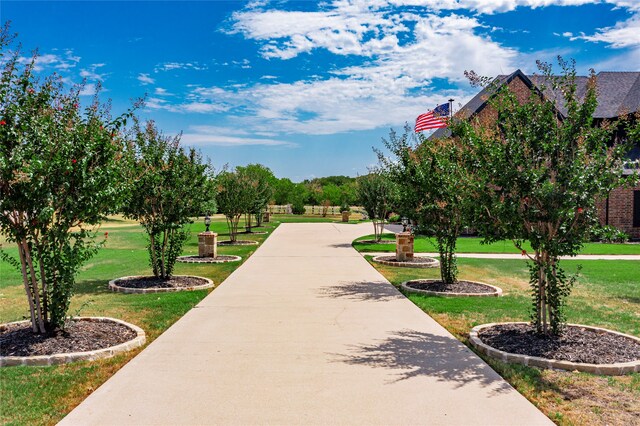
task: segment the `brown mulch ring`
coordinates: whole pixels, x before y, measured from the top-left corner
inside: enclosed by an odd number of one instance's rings
[[[424,290],[445,293],[495,293],[496,289],[490,286],[479,283],[461,280],[451,284],[445,284],[444,282],[437,280],[413,280],[406,283],[407,287],[418,290]]]
[[[413,259],[404,261],[398,261],[395,255],[390,255],[388,256],[377,256],[373,258],[373,261],[390,266],[403,267],[424,268],[428,268],[435,267],[439,266],[439,261],[433,258],[427,257],[422,257],[414,256]]]
[[[177,258],[177,262],[192,263],[223,263],[239,261],[242,259],[240,256],[228,255],[217,255],[215,258],[211,257],[201,257],[197,255],[192,255],[190,256],[181,256]]]
[[[258,245],[258,241],[248,240],[236,240],[235,242],[231,241],[219,241],[217,244],[220,246],[233,246],[254,245]]]
[[[44,335],[33,333],[30,322],[24,322],[4,325],[0,326],[0,356],[6,357],[11,356],[32,356],[91,351],[115,346],[133,339],[137,336],[137,332],[122,324],[109,321],[75,321],[69,321],[64,331]]]
[[[547,337],[536,334],[533,327],[528,324],[498,324],[481,330],[478,334],[483,343],[501,351],[534,357],[592,364],[609,364],[630,362],[640,360],[640,343],[613,333],[586,329],[579,326],[567,326],[563,334],[559,337]]]
[[[362,240],[356,241],[356,243],[361,244],[368,244],[366,245],[375,244],[396,244],[396,241],[394,240],[387,240],[383,239],[379,241],[373,240]]]
[[[141,276],[137,277],[129,277],[115,280],[114,284],[119,287],[128,288],[144,289],[153,288],[189,288],[208,284],[208,280],[200,277],[190,276],[173,276],[168,279],[164,279],[153,276]]]
[[[244,231],[242,232],[238,232],[238,234],[249,235],[263,235],[268,234],[268,231]]]

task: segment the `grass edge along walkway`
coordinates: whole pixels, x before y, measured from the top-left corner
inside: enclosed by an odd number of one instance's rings
[[[515,254],[519,256],[520,252],[511,241],[505,241],[488,244],[481,244],[481,238],[477,237],[459,237],[457,241],[457,254],[473,253],[494,254]],[[622,244],[604,243],[595,243],[587,242],[579,255],[640,255],[640,243],[626,243]],[[374,234],[367,235],[356,239],[353,243],[354,248],[359,251],[364,253],[385,252],[391,252],[395,251],[395,234],[389,233],[383,234],[383,241],[388,240],[390,244],[364,244],[359,241],[366,240],[373,240]],[[422,236],[416,236],[414,242],[414,249],[416,253],[430,253],[437,252],[437,247],[433,239]],[[530,245],[525,241],[524,250],[532,251]]]

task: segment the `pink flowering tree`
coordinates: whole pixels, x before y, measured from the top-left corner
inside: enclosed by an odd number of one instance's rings
[[[615,188],[630,182],[635,176],[623,177],[622,164],[630,145],[624,141],[616,142],[615,134],[626,129],[627,142],[638,141],[638,121],[629,116],[616,121],[596,124],[592,117],[597,105],[595,73],[591,73],[584,95],[578,96],[574,64],[558,59],[563,73],[556,77],[548,64],[538,64],[546,85],[531,90],[528,101],[521,103],[507,86],[490,88],[494,94],[489,103],[496,113],[496,120],[490,123],[473,120],[469,122],[454,121],[451,127],[455,141],[473,152],[466,166],[473,174],[469,182],[476,187],[470,191],[471,206],[475,207],[475,226],[488,242],[511,239],[529,261],[531,292],[533,301],[532,322],[539,334],[556,335],[561,333],[565,322],[564,307],[576,278],[567,276],[561,265],[560,257],[577,255],[588,237],[589,230],[598,223],[596,200]],[[529,253],[522,248],[526,239],[534,250]]]
[[[34,75],[35,56],[29,64],[21,66],[19,62],[19,49],[10,50],[12,38],[6,25],[0,32],[0,63],[2,67],[0,79],[0,230],[9,242],[18,245],[17,257],[1,251],[3,259],[21,270],[33,331],[37,333],[50,333],[63,328],[73,291],[75,276],[83,263],[93,256],[106,238],[97,238],[96,226],[105,216],[119,208],[124,181],[123,168],[125,148],[117,133],[126,116],[112,118],[107,107],[99,102],[97,95],[85,109],[80,106],[80,86],[67,90],[59,77],[53,75],[40,82]]]

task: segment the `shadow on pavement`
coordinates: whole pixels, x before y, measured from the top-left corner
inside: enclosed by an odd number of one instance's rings
[[[363,301],[386,301],[405,298],[397,289],[385,282],[372,282],[368,281],[356,282],[348,281],[350,282],[344,282],[334,286],[320,287],[318,292],[321,297],[332,298],[340,297]]]
[[[495,386],[492,394],[504,393],[512,390],[511,386],[486,365],[479,357],[469,350],[461,347],[455,339],[411,330],[401,330],[394,333],[389,337],[376,344],[354,345],[350,346],[347,354],[331,354],[336,362],[343,362],[347,364],[399,370],[395,382],[409,379],[420,376],[436,377],[438,381],[445,381],[454,383],[456,388],[472,383],[479,384],[484,387]]]

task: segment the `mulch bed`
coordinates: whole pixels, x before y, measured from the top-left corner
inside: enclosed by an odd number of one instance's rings
[[[124,279],[119,279],[114,282],[118,287],[143,289],[150,288],[175,288],[192,287],[204,285],[208,283],[208,281],[202,278],[190,276],[173,276],[168,279],[163,279],[152,276],[139,277]]]
[[[234,242],[230,241],[219,241],[217,244],[220,246],[231,246],[252,245],[257,245],[258,243],[257,241],[247,240],[238,240]]]
[[[396,241],[394,240],[384,240],[384,239],[379,241],[373,240],[362,240],[356,241],[356,243],[361,244],[368,244],[366,245],[375,244],[396,244]]]
[[[424,280],[413,280],[406,283],[407,286],[414,289],[423,290],[446,293],[493,293],[497,290],[489,286],[478,283],[466,281],[458,281],[452,284],[446,284],[442,281]]]
[[[404,264],[432,264],[437,263],[435,259],[428,257],[420,257],[414,256],[412,260],[401,261],[397,260],[395,255],[391,255],[389,256],[381,256],[376,259],[381,260],[387,262],[396,262]]]
[[[502,324],[482,329],[479,333],[482,342],[494,348],[505,352],[537,357],[582,363],[601,364],[622,363],[640,360],[640,344],[622,336],[611,333],[590,330],[577,326],[568,326],[560,337],[555,338],[537,335],[530,324]]]
[[[0,327],[0,356],[31,356],[90,351],[111,347],[133,339],[138,335],[135,331],[121,324],[113,322],[95,321],[70,321],[64,331],[60,331],[54,335],[47,334],[43,335],[33,333],[30,323],[10,324]]]
[[[177,258],[177,262],[196,263],[220,263],[236,261],[242,260],[238,256],[226,255],[219,255],[215,258],[211,257],[201,257],[197,255],[191,256],[181,256]]]

